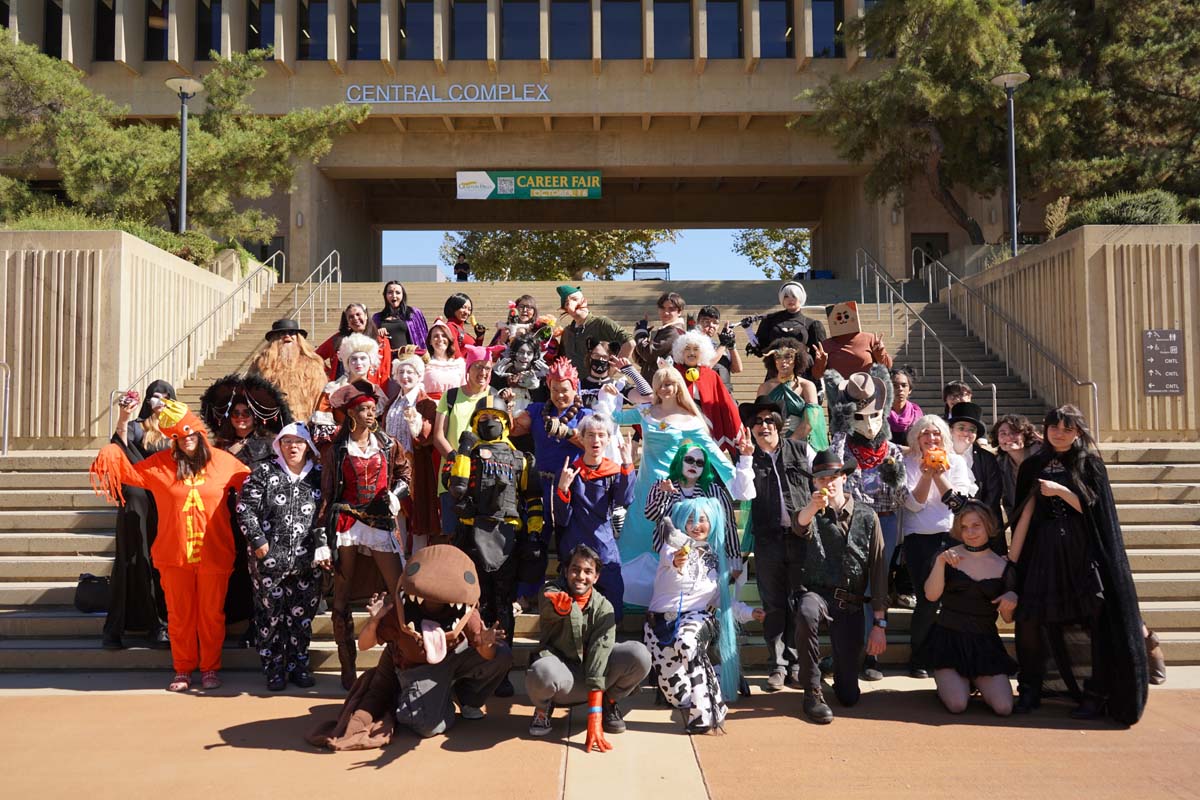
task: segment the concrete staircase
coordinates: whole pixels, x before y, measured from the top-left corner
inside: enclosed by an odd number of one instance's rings
[[[26,452],[0,458],[0,670],[168,669],[169,654],[143,647],[137,637],[127,637],[128,650],[104,651],[99,646],[103,615],[81,615],[70,606],[79,573],[108,574],[114,549],[114,510],[91,492],[85,473],[93,452]],[[1169,663],[1200,664],[1200,445],[1191,444],[1105,445],[1104,450],[1147,623],[1160,632]],[[654,299],[669,286],[687,298],[691,312],[708,302],[718,305],[728,320],[776,307],[776,284],[765,282],[611,282],[584,285],[594,310],[630,327],[645,314],[654,319]],[[982,380],[998,383],[1000,409],[1040,416],[1045,409],[1017,379],[1004,377],[1004,367],[934,305],[924,312],[939,335]],[[508,300],[528,291],[548,310],[558,309],[552,284],[471,284],[414,284],[409,287],[412,302],[433,320],[448,293],[465,287],[475,300],[476,316],[486,323],[505,318]],[[243,367],[274,319],[287,315],[292,307],[292,286],[275,287],[269,302],[179,393],[193,405],[210,381]],[[898,363],[920,364],[920,335],[915,329],[906,346],[901,315],[892,336],[887,309],[863,308],[864,327],[881,333]],[[914,399],[931,413],[941,408],[936,349],[927,350],[927,374],[917,380]],[[885,663],[904,663],[908,657],[907,634],[910,612],[893,609]],[[314,621],[313,661],[317,668],[337,668],[328,614]],[[536,617],[524,614],[517,623],[517,664],[526,662],[536,637]],[[746,371],[735,378],[735,396],[749,399],[763,376],[759,359],[746,359]],[[343,287],[343,302],[359,301],[377,309],[381,291],[380,284],[348,284]],[[751,666],[766,660],[757,624],[746,629],[742,660]],[[230,649],[225,656],[226,668],[258,669],[258,658],[252,651]],[[333,332],[339,315],[333,312],[328,323],[309,326],[314,345]],[[637,635],[641,618],[631,617],[623,625],[627,634]],[[752,580],[742,599],[757,603],[757,590]],[[358,663],[368,667],[377,656],[365,652]],[[981,394],[976,399],[985,406],[991,401]]]

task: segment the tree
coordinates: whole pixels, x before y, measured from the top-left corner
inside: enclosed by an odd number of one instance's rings
[[[0,35],[0,136],[22,147],[10,165],[27,173],[48,161],[55,166],[70,204],[90,214],[150,224],[177,225],[178,125],[126,120],[124,110],[84,86],[76,72],[68,65]],[[212,53],[213,68],[203,77],[205,104],[200,113],[190,117],[188,130],[189,226],[222,240],[268,242],[279,222],[239,201],[261,199],[291,186],[299,163],[318,161],[331,147],[335,138],[366,118],[369,108],[344,104],[317,109],[301,108],[279,117],[255,115],[247,102],[255,81],[266,74],[262,63],[270,51],[258,50],[224,59]]]
[[[733,250],[750,261],[752,265],[761,270],[767,278],[785,280],[809,269],[811,254],[811,234],[807,228],[772,228],[768,229],[747,229],[739,231],[734,239]]]
[[[473,275],[480,280],[581,280],[589,274],[596,279],[607,280],[625,272],[636,262],[653,259],[655,245],[675,241],[676,231],[666,229],[635,230],[519,230],[447,232],[440,249],[442,260],[452,266],[460,252],[471,265]]]

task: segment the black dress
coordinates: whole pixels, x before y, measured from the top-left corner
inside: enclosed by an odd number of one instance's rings
[[[149,553],[157,532],[157,513],[154,499],[148,491],[137,487],[123,486],[124,503],[118,508],[115,532],[116,551],[110,579],[111,592],[108,611],[103,628],[103,635],[106,640],[119,640],[127,630],[145,631],[153,638],[159,630],[166,628],[166,608],[157,570],[153,566]],[[127,430],[128,445],[115,435],[110,441],[120,447],[131,464],[135,464],[157,451],[145,448],[141,424],[130,421]]]
[[[1010,563],[1000,577],[976,580],[957,568],[947,565],[945,569],[945,584],[938,616],[923,646],[919,661],[933,669],[952,669],[965,678],[995,675],[1014,675],[1017,671],[1017,663],[1007,652],[997,630],[996,621],[998,611],[992,600],[1016,588],[1016,570]]]
[[[228,499],[231,509],[231,517],[236,522],[232,526],[235,559],[233,569],[230,575],[224,606],[224,611],[227,623],[238,622],[251,619],[254,609],[253,592],[248,559],[250,555],[246,536],[233,511],[238,496],[232,492]],[[274,459],[275,454],[272,448],[273,440],[267,436],[253,435],[245,439],[245,444],[235,455],[243,463],[253,469],[258,462]],[[219,443],[221,449],[228,450],[232,442]]]

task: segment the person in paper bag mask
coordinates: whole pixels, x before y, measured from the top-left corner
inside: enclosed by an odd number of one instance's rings
[[[861,331],[858,304],[852,300],[825,307],[829,324],[829,337],[816,347],[812,371],[813,379],[822,377],[827,369],[836,371],[841,375],[845,376],[868,371],[872,364],[881,364],[889,370],[894,363],[878,335]]]

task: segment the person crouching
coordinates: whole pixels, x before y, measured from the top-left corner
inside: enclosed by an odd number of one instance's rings
[[[863,606],[868,588],[875,621],[868,638],[866,652],[870,657],[882,654],[886,647],[887,576],[889,564],[884,557],[883,537],[878,518],[869,506],[855,502],[845,490],[846,478],[858,468],[852,455],[844,459],[831,449],[818,452],[811,467],[815,489],[809,503],[796,514],[794,532],[804,540],[805,550],[800,588],[792,598],[796,619],[795,643],[800,655],[800,678],[804,685],[803,711],[810,720],[823,725],[833,721],[833,714],[823,697],[821,686],[819,628],[822,622],[828,625],[832,648],[835,692],[843,706],[853,706],[860,698],[858,675],[863,653]]]
[[[269,691],[283,691],[288,681],[305,689],[315,684],[308,667],[311,624],[320,600],[321,570],[331,569],[331,551],[317,513],[321,498],[321,465],[307,425],[295,422],[285,426],[273,440],[274,459],[257,463],[243,486],[236,508],[237,520],[246,533],[254,601],[252,624],[256,632],[259,652]]]
[[[637,689],[650,670],[650,654],[641,642],[616,642],[616,619],[613,604],[595,587],[602,565],[600,554],[585,544],[578,544],[569,552],[564,574],[545,584],[539,598],[540,652],[526,673],[526,689],[535,709],[529,730],[532,736],[544,736],[552,730],[550,717],[554,707],[575,705],[588,700],[588,720],[585,750],[608,751],[611,747],[603,733],[620,734],[627,728],[617,703]]]
[[[724,542],[726,527],[721,503],[713,499],[701,497],[679,500],[661,525],[669,527],[660,539],[663,543],[643,635],[657,670],[659,687],[670,704],[684,713],[687,733],[701,734],[722,729],[727,709],[723,698],[736,696],[740,674],[736,622],[765,619],[765,613],[734,600],[731,573]],[[714,648],[720,658],[720,680],[709,651]]]

